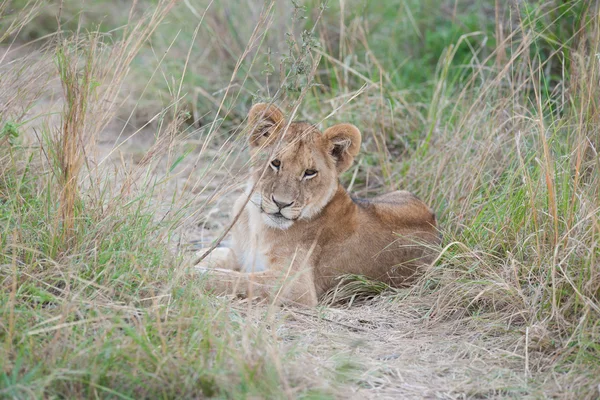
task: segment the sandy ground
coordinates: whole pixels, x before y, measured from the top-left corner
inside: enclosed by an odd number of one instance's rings
[[[404,310],[402,304],[386,304],[376,299],[368,303],[348,308],[328,308],[322,311],[320,320],[303,314],[288,324],[290,331],[303,332],[301,340],[320,362],[348,362],[354,370],[352,376],[358,372],[358,379],[348,385],[348,396],[356,398],[424,399],[500,398],[513,396],[520,398],[526,393],[527,381],[523,354],[518,354],[520,345],[515,346],[514,336],[484,337],[474,324],[465,324],[460,330],[456,330],[456,323],[429,323],[426,318]]]

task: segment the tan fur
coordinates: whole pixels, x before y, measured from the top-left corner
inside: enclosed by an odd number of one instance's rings
[[[256,104],[249,113],[251,154],[253,159],[252,176],[247,192],[238,199],[234,208],[234,215],[241,212],[238,222],[232,229],[232,248],[219,248],[198,267],[215,275],[209,286],[217,292],[260,297],[315,306],[319,296],[334,286],[338,277],[345,274],[358,274],[396,286],[408,283],[420,266],[432,263],[435,253],[431,248],[440,243],[434,213],[418,198],[406,191],[397,191],[368,200],[353,200],[338,182],[339,174],[349,168],[360,147],[361,136],[359,130],[351,124],[338,124],[321,133],[314,125],[302,122],[287,123],[281,111],[272,105]],[[270,163],[279,160],[279,169]],[[309,178],[306,172],[318,172]]]

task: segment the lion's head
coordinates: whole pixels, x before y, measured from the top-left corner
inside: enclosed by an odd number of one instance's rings
[[[281,110],[272,105],[260,103],[252,107],[248,116],[251,153],[253,162],[250,186],[255,188],[250,200],[259,209],[264,223],[273,228],[288,229],[297,220],[309,220],[317,216],[333,197],[337,188],[339,174],[348,169],[359,151],[361,139],[360,131],[352,124],[338,124],[329,128],[322,133],[314,125],[304,122],[287,122]]]

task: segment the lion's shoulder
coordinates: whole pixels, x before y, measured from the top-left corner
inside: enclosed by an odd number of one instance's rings
[[[435,214],[422,200],[412,193],[407,191],[394,191],[369,199],[351,197],[352,201],[360,208],[362,212],[383,222],[385,226],[410,227],[421,225],[431,228],[436,226],[436,218]]]

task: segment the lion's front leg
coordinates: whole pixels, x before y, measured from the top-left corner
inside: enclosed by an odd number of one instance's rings
[[[223,269],[237,271],[241,269],[234,251],[230,248],[224,247],[217,247],[204,258],[205,259],[194,267],[199,270],[206,269]],[[197,257],[202,256],[211,249],[206,248],[199,250],[196,254]]]
[[[283,303],[293,303],[314,307],[317,303],[317,297],[311,267],[299,271],[271,270],[253,273],[244,273],[219,269],[213,269],[202,271],[209,274],[207,288],[217,294],[237,295],[249,298],[257,298],[266,299],[276,304]]]

